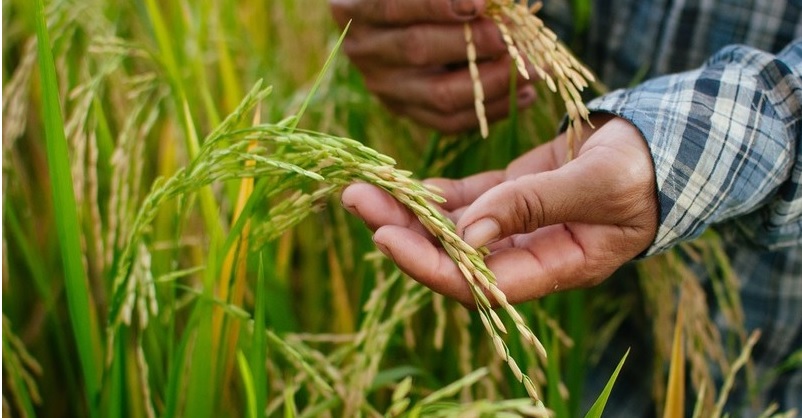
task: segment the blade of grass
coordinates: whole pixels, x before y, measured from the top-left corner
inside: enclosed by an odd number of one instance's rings
[[[254,390],[256,394],[256,411],[264,411],[266,407],[266,400],[269,394],[268,381],[265,365],[267,353],[267,346],[265,338],[266,328],[266,306],[268,302],[268,297],[266,289],[266,278],[264,266],[263,255],[266,250],[259,252],[259,266],[256,281],[255,305],[253,325],[253,335],[251,343],[251,369],[253,373],[253,380]]]
[[[547,391],[549,408],[554,411],[555,415],[559,417],[569,416],[568,409],[568,403],[563,397],[560,388],[562,381],[560,373],[560,367],[561,349],[559,340],[556,335],[552,335],[551,344],[547,361],[547,372],[548,384]]]
[[[241,84],[236,74],[234,62],[231,55],[223,28],[224,26],[222,14],[219,12],[220,8],[220,0],[213,1],[213,9],[216,19],[214,19],[214,28],[218,33],[214,34],[215,45],[218,58],[218,63],[220,78],[222,84],[224,113],[230,113],[235,109],[239,101],[242,91]]]
[[[219,273],[218,261],[220,240],[213,236],[210,246],[208,257],[209,265],[204,273],[203,288],[196,300],[199,320],[193,348],[191,354],[189,376],[189,383],[187,389],[187,406],[183,416],[198,418],[215,416],[214,411],[217,399],[213,394],[221,393],[217,376],[222,359],[215,357],[209,348],[214,346],[213,337],[213,314],[215,306],[215,300],[213,291],[215,280]]]
[[[566,296],[568,313],[567,313],[566,330],[570,338],[574,341],[574,345],[568,351],[566,355],[565,374],[565,382],[571,397],[568,402],[573,417],[579,415],[580,407],[586,374],[585,372],[588,366],[587,353],[585,349],[585,341],[588,337],[587,301],[583,290],[569,292]]]
[[[668,383],[663,418],[680,418],[684,416],[684,410],[685,402],[684,398],[685,392],[685,357],[683,331],[684,316],[683,311],[683,304],[678,304],[676,321],[674,330]]]
[[[348,32],[350,25],[350,21],[343,30],[341,34],[328,57],[318,75],[312,87],[306,96],[299,110],[296,112],[294,121],[290,125],[291,128],[295,128],[303,115],[311,100],[321,83],[325,75],[328,74],[329,68],[333,62],[335,57],[341,46],[347,32]]]
[[[107,389],[108,396],[104,399],[105,404],[106,417],[124,416],[124,409],[126,392],[125,387],[124,366],[123,361],[125,354],[123,330],[121,330],[119,337],[115,339],[114,344],[112,349],[116,351],[116,355],[112,356],[112,361],[109,367],[109,371],[104,381],[104,385]]]
[[[298,416],[297,408],[295,402],[293,387],[287,387],[284,392],[284,406],[285,404],[284,413],[284,418],[293,418]]]
[[[342,333],[351,333],[355,330],[354,317],[348,295],[348,286],[344,277],[343,270],[336,247],[332,242],[331,234],[327,228],[327,235],[326,239],[330,244],[327,249],[327,256],[330,280],[331,282],[331,297],[333,301],[334,326],[335,332]]]
[[[196,332],[200,318],[201,312],[200,307],[196,305],[191,314],[175,352],[172,356],[172,360],[167,380],[168,384],[165,397],[165,408],[162,417],[167,418],[179,417],[178,410],[182,400],[182,390],[186,385],[186,363],[187,355],[190,354],[192,337]]]
[[[99,417],[98,402],[100,391],[100,370],[96,361],[103,358],[100,348],[100,338],[85,270],[81,252],[80,227],[70,168],[69,154],[59,100],[59,93],[51,45],[45,20],[43,0],[35,0],[35,21],[38,44],[38,55],[42,88],[42,111],[46,141],[48,169],[50,175],[55,221],[64,270],[64,275],[70,320],[73,329],[86,390],[87,408],[91,417]]]
[[[241,351],[237,351],[237,358],[241,376],[242,376],[244,390],[246,395],[248,415],[251,418],[257,418],[258,414],[258,410],[256,402],[256,397],[253,378],[249,365],[245,357]]]
[[[608,400],[613,387],[621,369],[625,362],[630,350],[628,349],[622,358],[605,386],[605,387],[600,395],[591,407],[585,416],[585,418],[599,418],[601,417]]]

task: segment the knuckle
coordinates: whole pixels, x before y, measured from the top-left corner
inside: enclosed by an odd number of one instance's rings
[[[400,7],[399,2],[392,0],[379,0],[377,1],[371,1],[374,15],[377,16],[379,21],[386,22],[396,22],[400,20]]]
[[[481,20],[473,25],[474,41],[478,53],[491,56],[503,54],[507,51],[507,46],[503,40],[501,33],[495,23],[489,20]]]
[[[519,231],[532,231],[545,224],[545,218],[543,201],[539,193],[535,189],[520,187],[524,185],[522,178],[514,180],[517,186],[514,194],[513,213],[515,219],[511,220],[513,224],[517,224]]]
[[[431,106],[438,111],[447,114],[454,113],[460,109],[456,96],[451,84],[441,80],[433,79],[430,83],[428,90],[431,92],[430,101]]]
[[[398,38],[398,47],[402,54],[403,59],[409,64],[413,66],[424,66],[429,64],[427,45],[425,38],[421,31],[420,27],[413,26],[405,29]]]

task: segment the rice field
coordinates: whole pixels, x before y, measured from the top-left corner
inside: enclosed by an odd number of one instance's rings
[[[479,252],[464,244],[432,205],[439,197],[416,180],[432,176],[462,176],[500,166],[553,135],[566,112],[565,95],[551,93],[549,84],[539,83],[539,104],[481,132],[445,136],[399,119],[378,105],[339,49],[343,34],[332,21],[326,2],[314,5],[288,0],[218,0],[208,1],[4,0],[3,5],[3,414],[24,417],[150,417],[601,416],[618,372],[589,376],[601,357],[613,357],[626,374],[628,349],[610,345],[611,337],[635,317],[654,343],[648,347],[629,347],[634,357],[654,362],[655,412],[683,410],[683,393],[695,392],[698,416],[721,416],[728,389],[715,386],[709,364],[714,362],[738,378],[754,341],[745,334],[720,336],[711,323],[703,291],[677,252],[631,265],[620,274],[628,278],[596,289],[563,293],[519,305],[490,310],[481,298],[495,287]],[[368,229],[339,205],[339,190],[353,181],[369,182],[384,188],[421,218],[475,284],[479,309],[469,310],[406,278],[374,248]],[[733,275],[713,233],[685,248],[685,253],[718,267],[722,309],[737,323],[740,313]],[[592,377],[603,382],[596,393],[587,393]],[[686,363],[690,389],[680,374]]]

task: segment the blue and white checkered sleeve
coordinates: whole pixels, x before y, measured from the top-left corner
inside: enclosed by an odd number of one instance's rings
[[[731,46],[721,50],[697,70],[653,79],[633,88],[616,91],[589,102],[590,111],[613,113],[630,121],[639,128],[650,148],[655,167],[660,216],[660,224],[655,240],[645,255],[657,253],[698,236],[710,225],[732,223],[746,239],[764,248],[777,249],[802,244],[802,39],[798,39],[776,56],[744,46]]]

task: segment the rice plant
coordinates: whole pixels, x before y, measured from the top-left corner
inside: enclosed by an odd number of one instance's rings
[[[496,288],[480,252],[464,244],[433,205],[440,198],[416,179],[434,175],[463,175],[501,165],[553,134],[566,108],[559,75],[537,107],[493,127],[486,142],[474,133],[449,138],[397,120],[379,108],[337,49],[342,33],[331,24],[326,7],[308,7],[295,1],[140,1],[10,0],[3,3],[3,411],[12,416],[171,417],[368,416],[600,416],[617,371],[603,393],[585,395],[599,401],[587,412],[580,405],[587,369],[626,314],[634,309],[631,294],[613,306],[603,288],[590,300],[584,290],[512,307]],[[374,250],[367,230],[340,207],[337,192],[353,180],[377,184],[411,209],[442,243],[474,289],[479,308],[472,312],[410,281]],[[639,265],[641,276],[683,277],[682,263],[667,256]],[[704,384],[707,358],[731,364],[727,352],[711,350],[692,354],[695,383]],[[717,343],[701,305],[686,331],[699,341]],[[653,313],[656,340],[673,324],[673,309]],[[694,247],[702,258],[721,259],[713,236]],[[646,297],[675,290],[688,280],[663,280],[668,289],[644,289]],[[502,309],[490,310],[486,294],[492,295]],[[505,22],[514,41],[517,27]]]

